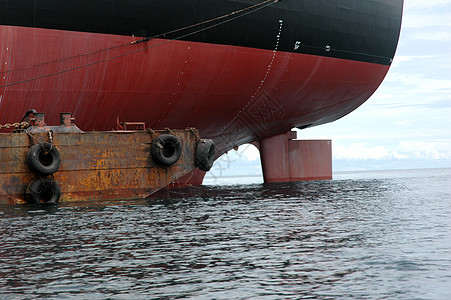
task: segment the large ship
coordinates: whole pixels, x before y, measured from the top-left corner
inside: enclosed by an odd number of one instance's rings
[[[116,127],[116,119],[143,121],[152,129],[196,127],[201,135],[214,140],[218,156],[237,146],[277,135],[293,128],[306,128],[334,121],[356,109],[374,93],[387,73],[394,57],[401,26],[403,0],[141,0],[0,0],[0,124],[17,122],[30,107],[45,113],[49,123],[56,123],[60,112],[72,112],[82,130],[110,130]]]

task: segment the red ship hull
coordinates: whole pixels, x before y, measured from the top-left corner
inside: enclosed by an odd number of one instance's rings
[[[238,145],[282,133],[294,127],[309,127],[333,121],[347,114],[365,102],[379,86],[389,69],[386,65],[304,54],[277,51],[277,38],[274,37],[275,51],[234,46],[170,40],[154,39],[144,43],[130,44],[138,38],[124,36],[9,26],[0,26],[0,123],[17,122],[25,111],[32,108],[46,113],[47,123],[58,123],[59,112],[72,112],[77,124],[84,130],[109,130],[116,127],[116,117],[128,121],[145,121],[147,126],[155,129],[197,127],[202,136],[215,139],[220,154]]]

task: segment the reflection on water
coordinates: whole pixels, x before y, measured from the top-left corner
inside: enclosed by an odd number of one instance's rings
[[[340,180],[299,183],[232,186],[205,186],[161,192],[148,199],[129,202],[105,202],[66,204],[55,206],[1,206],[0,211],[1,244],[0,249],[0,299],[38,298],[135,299],[167,298],[240,299],[356,298],[361,299],[446,299],[451,293],[451,204],[450,172],[446,174],[414,177]]]

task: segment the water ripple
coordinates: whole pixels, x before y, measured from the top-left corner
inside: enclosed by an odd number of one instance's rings
[[[451,295],[451,268],[450,177],[449,176],[325,181],[298,183],[232,186],[208,186],[161,192],[146,200],[65,204],[52,207],[26,206],[3,206],[0,215],[1,236],[0,257],[0,299],[40,298],[131,299],[185,298],[208,299],[338,299],[342,298],[373,299],[444,299]]]

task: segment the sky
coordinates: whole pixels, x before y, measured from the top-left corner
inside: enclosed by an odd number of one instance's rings
[[[352,113],[337,121],[298,132],[298,139],[332,139],[333,171],[405,169],[451,167],[451,0],[405,0],[401,33],[397,51],[392,65],[385,79],[379,88],[368,101]],[[238,151],[232,151],[218,159],[206,179],[212,179],[225,176],[261,174],[259,151],[253,145],[242,145]]]

